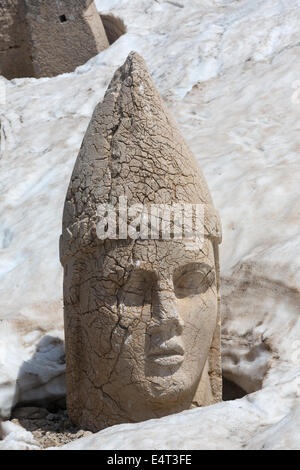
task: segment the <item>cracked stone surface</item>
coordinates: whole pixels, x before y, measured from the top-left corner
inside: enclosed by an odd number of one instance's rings
[[[115,424],[139,421],[159,417],[193,407],[209,405],[221,400],[220,322],[218,245],[221,239],[220,223],[202,174],[192,154],[164,105],[151,79],[144,60],[136,53],[131,53],[115,74],[101,103],[96,107],[81,147],[73,172],[65,203],[61,244],[61,260],[64,267],[64,290],[68,412],[73,421],[84,428],[96,431]],[[138,229],[138,234],[117,241],[108,233],[105,239],[98,238],[97,222],[106,224],[96,208],[101,204],[110,204],[117,208],[120,197],[126,197],[129,208],[138,203],[149,209],[152,204],[201,204],[205,206],[204,240],[196,239],[191,250],[186,232],[181,239],[150,239]],[[158,214],[160,220],[165,216]]]

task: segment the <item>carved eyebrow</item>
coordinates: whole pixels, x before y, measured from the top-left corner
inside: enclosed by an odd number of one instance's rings
[[[138,263],[140,264],[135,264],[133,265],[131,270],[133,271],[131,272],[136,272],[151,273],[155,271],[150,270],[145,267],[144,267],[142,263]]]
[[[186,264],[185,264],[175,269],[173,275],[174,279],[177,278],[181,275],[191,271],[199,271],[203,272],[204,276],[215,270],[215,266],[213,264],[212,266],[206,263],[200,262],[191,262]]]
[[[140,266],[134,266],[132,269],[128,278],[128,280],[132,278],[132,276],[139,275],[147,276],[150,277],[157,278],[157,275],[155,271],[144,268]]]

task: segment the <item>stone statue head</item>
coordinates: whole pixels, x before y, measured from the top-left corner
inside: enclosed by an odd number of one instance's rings
[[[94,431],[119,423],[140,421],[214,403],[221,399],[219,286],[218,244],[222,241],[220,223],[203,176],[192,154],[164,105],[150,77],[143,59],[137,53],[131,53],[124,64],[115,74],[102,102],[95,109],[74,168],[65,203],[60,250],[61,261],[64,268],[64,294],[67,382],[67,405],[71,419],[81,426]],[[188,230],[183,229],[179,237],[177,220],[172,211],[169,236],[162,236],[167,207],[179,207],[180,215],[185,207],[203,207],[202,236],[190,237]],[[128,227],[128,221],[135,210],[140,216]],[[149,221],[161,223],[154,232]],[[126,217],[120,203],[126,199]]]

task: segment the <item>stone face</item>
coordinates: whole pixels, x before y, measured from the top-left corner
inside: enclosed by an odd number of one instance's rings
[[[135,53],[131,53],[124,64],[115,74],[102,103],[96,107],[86,134],[74,169],[65,204],[61,242],[61,261],[64,267],[64,297],[67,376],[67,407],[72,421],[94,431],[122,422],[134,422],[162,416],[193,407],[211,404],[221,399],[220,333],[218,244],[221,236],[219,221],[202,173],[179,131],[166,109],[149,75],[143,59]],[[120,197],[127,197],[129,207],[138,203],[148,207],[153,204],[203,204],[205,208],[205,236],[203,244],[196,240],[192,250],[188,248],[189,240],[183,239],[112,239],[100,240],[97,236],[98,208],[100,204],[109,203],[116,207]]]
[[[100,17],[92,0],[60,0],[56,2],[49,0],[40,1],[32,0],[4,0],[0,7],[2,15],[0,21],[1,28],[0,33],[0,72],[7,78],[12,78],[28,76],[41,77],[53,76],[63,73],[72,71],[78,66],[83,64],[89,59],[109,46],[108,40]]]

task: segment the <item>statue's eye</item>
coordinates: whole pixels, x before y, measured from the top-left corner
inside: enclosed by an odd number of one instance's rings
[[[147,297],[151,298],[151,294],[154,281],[152,273],[145,271],[139,271],[139,270],[131,274],[131,275],[126,283],[123,288],[123,302],[126,304],[130,304],[133,302],[138,301],[138,299],[142,299],[147,300]]]
[[[194,270],[190,271],[184,272],[180,275],[174,279],[174,287],[176,296],[179,298],[198,295],[207,291],[207,289],[213,285],[215,281],[215,274],[214,270]]]

